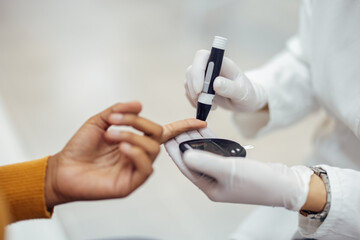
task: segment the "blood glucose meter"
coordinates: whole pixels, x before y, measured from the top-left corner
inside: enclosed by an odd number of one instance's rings
[[[246,149],[236,142],[230,140],[217,138],[205,138],[201,139],[195,139],[183,142],[178,146],[183,154],[186,150],[193,149],[201,150],[206,151],[223,156],[234,157],[245,157],[246,155]]]

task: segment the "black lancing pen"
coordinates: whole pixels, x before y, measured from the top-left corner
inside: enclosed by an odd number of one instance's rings
[[[227,39],[219,36],[215,36],[212,46],[208,62],[206,67],[205,74],[205,78],[203,87],[202,92],[198,98],[197,111],[196,118],[201,120],[206,121],[208,115],[211,109],[211,108],[215,94],[213,87],[214,79],[219,76],[223,59]]]

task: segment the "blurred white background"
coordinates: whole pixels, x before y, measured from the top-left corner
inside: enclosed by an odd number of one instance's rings
[[[195,111],[185,98],[183,85],[186,68],[190,65],[197,49],[210,49],[214,35],[228,37],[226,55],[235,61],[245,70],[258,66],[282,49],[287,38],[296,33],[299,1],[263,0],[217,0],[178,1],[174,0],[64,1],[34,1],[0,0],[0,115],[0,144],[1,164],[38,158],[58,152],[86,119],[118,101],[140,100],[143,104],[142,115],[161,124],[195,116]],[[85,239],[143,237],[154,239],[225,239],[254,207],[250,206],[214,203],[209,200],[179,172],[163,149],[154,166],[154,174],[144,185],[128,198],[104,201],[71,203],[56,208],[53,220],[29,221],[11,225],[9,229],[11,239],[20,239],[23,235],[30,239]],[[218,136],[234,140],[243,145],[252,144],[256,147],[248,153],[249,157],[265,161],[282,161],[291,164],[299,163],[309,150],[309,142],[316,117],[309,118],[299,124],[256,140],[245,139],[238,135],[232,122],[230,113],[220,109],[211,113],[208,121],[210,126]]]

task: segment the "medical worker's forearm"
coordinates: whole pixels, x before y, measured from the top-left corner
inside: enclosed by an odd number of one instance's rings
[[[312,174],[309,186],[309,191],[306,202],[305,203],[301,210],[306,210],[316,212],[321,212],[325,206],[327,198],[327,194],[325,185],[323,181],[320,177],[315,174]]]

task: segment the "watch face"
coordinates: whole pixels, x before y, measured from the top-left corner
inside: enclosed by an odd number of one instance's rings
[[[186,150],[193,149],[201,150],[224,156],[230,156],[245,157],[246,155],[246,150],[239,144],[233,141],[225,139],[211,138],[206,138],[202,139],[197,139],[186,141],[180,144],[179,147],[183,154]]]

